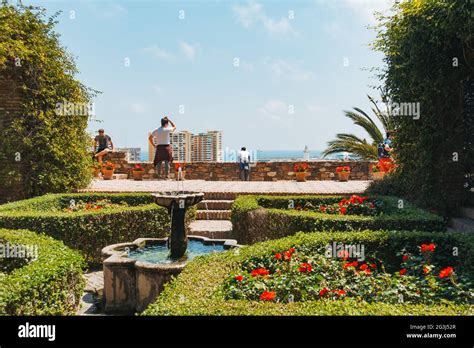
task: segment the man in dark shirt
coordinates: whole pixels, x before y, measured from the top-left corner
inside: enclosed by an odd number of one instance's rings
[[[104,129],[99,129],[99,135],[97,135],[94,139],[94,150],[95,156],[100,164],[102,164],[102,160],[105,155],[109,152],[113,151],[114,147],[113,143],[110,136],[106,135],[105,134]]]

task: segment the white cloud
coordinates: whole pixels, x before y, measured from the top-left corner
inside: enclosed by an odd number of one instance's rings
[[[146,53],[148,53],[154,57],[155,58],[161,60],[169,60],[173,58],[173,55],[165,50],[161,49],[158,45],[154,44],[147,47],[143,49]]]
[[[278,36],[283,36],[296,35],[298,34],[291,25],[291,24],[288,18],[283,17],[278,20],[270,18],[265,12],[262,5],[253,0],[249,0],[247,5],[239,6],[234,6],[232,9],[237,20],[240,23],[246,28],[250,28],[251,26],[260,24],[271,34]]]
[[[194,45],[181,41],[179,44],[181,50],[188,59],[193,60],[195,59],[197,49],[197,45]]]
[[[274,59],[270,60],[266,60],[265,64],[273,75],[274,77],[294,81],[300,82],[309,80],[313,78],[314,76],[312,72],[301,69],[298,65],[301,63],[297,62],[290,62],[286,60],[282,59]]]
[[[134,113],[144,113],[146,110],[146,106],[144,104],[137,102],[136,103],[132,103],[130,106],[130,110]]]
[[[264,106],[258,109],[259,115],[265,119],[270,120],[281,125],[287,125],[290,121],[290,117],[292,116],[289,112],[290,108],[286,103],[280,100],[270,100],[265,103]]]
[[[91,10],[94,15],[95,16],[99,18],[106,19],[108,19],[118,17],[123,15],[127,13],[128,12],[126,8],[120,4],[114,3],[106,3],[98,5],[92,2],[87,5]]]
[[[322,109],[321,105],[309,103],[310,104],[306,104],[306,108],[308,112],[313,113],[311,114],[319,113],[323,110]]]

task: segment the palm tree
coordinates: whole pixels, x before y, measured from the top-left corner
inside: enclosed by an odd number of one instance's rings
[[[372,97],[368,96],[369,99],[373,106],[372,110],[375,115],[382,125],[383,130],[380,129],[369,115],[359,108],[355,107],[352,109],[355,111],[344,111],[345,116],[349,118],[357,125],[361,126],[367,132],[370,137],[370,142],[353,134],[343,133],[339,133],[336,135],[336,139],[328,142],[328,146],[322,154],[325,156],[336,153],[347,152],[354,155],[360,159],[369,160],[378,160],[378,152],[377,150],[378,144],[383,142],[384,138],[384,134],[392,128],[392,121],[388,112],[382,112]]]

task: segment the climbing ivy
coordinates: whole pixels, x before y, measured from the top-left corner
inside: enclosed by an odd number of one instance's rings
[[[468,0],[415,0],[396,3],[390,15],[378,15],[377,38],[373,47],[384,54],[385,67],[379,76],[383,82],[384,93],[389,96],[392,102],[420,103],[420,117],[399,116],[394,118],[396,130],[394,144],[398,169],[395,179],[397,188],[419,203],[449,214],[465,201],[468,189],[465,176],[465,164],[473,160],[468,158],[468,138],[473,136],[466,132],[464,113],[462,109],[462,82],[469,78],[473,78],[474,59],[473,19],[471,5]],[[394,185],[392,177],[389,185]]]
[[[17,86],[22,98],[21,117],[17,117],[10,123],[5,123],[0,140],[0,150],[7,165],[0,168],[0,178],[14,178],[21,183],[22,190],[26,196],[40,195],[49,192],[65,192],[86,186],[91,179],[90,168],[91,160],[86,147],[91,144],[86,131],[89,115],[65,115],[57,112],[58,103],[88,104],[96,92],[86,87],[74,77],[78,72],[73,57],[60,45],[59,36],[54,30],[59,12],[50,17],[46,16],[44,8],[5,5],[0,7],[0,78],[11,82]]]

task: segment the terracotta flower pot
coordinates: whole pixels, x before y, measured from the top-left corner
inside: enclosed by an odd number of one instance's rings
[[[372,173],[372,178],[374,181],[378,181],[383,179],[385,175],[385,172],[379,171],[381,172],[372,172],[371,175]]]
[[[305,182],[306,180],[307,173],[305,172],[295,172],[295,174],[297,182]]]
[[[339,181],[344,182],[348,181],[350,173],[351,172],[339,172],[338,175]]]
[[[104,181],[105,180],[111,180],[113,177],[114,172],[113,168],[112,170],[103,169],[102,172]]]
[[[134,180],[137,181],[142,181],[143,179],[144,171],[134,171],[136,170],[132,171],[132,175]]]

